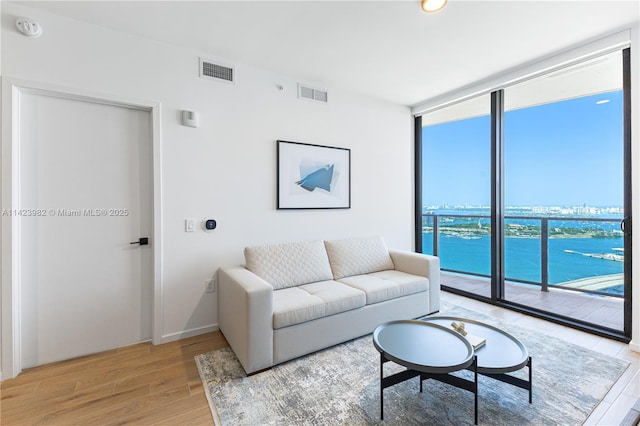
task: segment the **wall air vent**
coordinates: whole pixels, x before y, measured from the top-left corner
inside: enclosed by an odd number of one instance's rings
[[[322,90],[315,88],[298,84],[298,98],[303,99],[310,100],[318,102],[327,103],[328,101],[328,93],[326,90]]]
[[[199,74],[201,78],[211,79],[224,82],[231,83],[235,83],[235,72],[234,68],[226,65],[222,65],[202,58],[200,58],[200,69]]]

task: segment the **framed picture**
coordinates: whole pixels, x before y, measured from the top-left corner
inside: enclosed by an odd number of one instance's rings
[[[277,209],[350,209],[350,149],[340,148],[277,140]]]

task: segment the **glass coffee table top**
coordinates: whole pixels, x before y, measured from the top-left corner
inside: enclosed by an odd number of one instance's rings
[[[419,320],[429,324],[436,324],[451,329],[451,322],[463,322],[465,325],[465,330],[469,333],[486,339],[486,343],[475,351],[478,361],[478,373],[493,374],[512,372],[519,370],[529,363],[529,357],[527,349],[519,340],[508,333],[498,328],[475,320],[450,316],[437,316],[423,318]]]

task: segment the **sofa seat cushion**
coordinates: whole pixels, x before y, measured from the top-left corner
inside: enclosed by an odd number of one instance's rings
[[[394,269],[394,265],[385,243],[380,236],[374,237],[356,238],[328,241],[324,242],[333,274],[333,279],[338,280],[344,277],[366,274],[379,271]]]
[[[387,270],[368,274],[346,277],[339,280],[342,283],[349,285],[366,293],[366,304],[369,305],[404,296],[429,290],[429,281],[427,278],[394,270]]]
[[[319,281],[332,280],[333,276],[323,241],[309,241],[249,247],[245,248],[244,252],[247,269],[262,278],[273,286],[275,290]]]
[[[317,319],[326,316],[335,314],[365,306],[366,297],[364,292],[351,286],[328,280],[274,291],[273,296],[273,328],[277,329]]]

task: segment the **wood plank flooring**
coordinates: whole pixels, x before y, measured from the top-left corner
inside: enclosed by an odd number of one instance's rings
[[[63,425],[152,425],[213,425],[212,418],[194,360],[195,355],[228,346],[219,331],[156,346],[145,343],[84,357],[25,370],[17,378],[0,383],[0,425],[29,425],[40,424]],[[596,351],[627,360],[632,364],[618,380],[586,421],[584,425],[618,425],[640,397],[640,354],[629,350],[628,345],[592,335],[467,298],[444,292],[441,296],[443,302],[455,304],[510,321],[571,342]]]
[[[156,346],[144,343],[26,370],[16,378],[0,383],[0,424],[5,425],[21,425],[44,424],[62,425],[79,424],[87,425],[148,424],[213,425],[211,415],[194,359],[195,355],[228,346],[221,333],[215,332]]]

